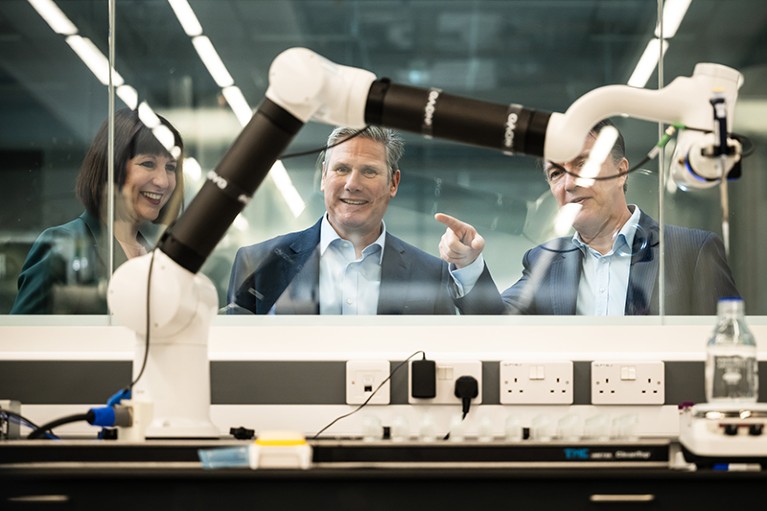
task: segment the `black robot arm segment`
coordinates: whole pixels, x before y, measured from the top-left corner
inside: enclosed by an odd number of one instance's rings
[[[543,156],[544,142],[547,126],[551,113],[528,109],[516,104],[504,105],[447,94],[438,89],[425,89],[391,83],[388,79],[381,79],[374,82],[371,86],[366,105],[365,120],[368,124],[384,126],[422,134],[428,137],[444,139],[501,150],[509,154],[523,154]]]
[[[268,174],[272,166],[304,123],[267,98],[263,102],[223,158],[215,170],[208,173],[206,182],[181,216],[164,234],[158,247],[180,265],[191,272],[196,273],[221,239],[230,225],[248,202],[255,191]]]

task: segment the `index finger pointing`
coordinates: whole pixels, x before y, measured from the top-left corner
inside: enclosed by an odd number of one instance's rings
[[[452,230],[455,231],[464,227],[464,223],[456,218],[446,214],[441,213],[437,213],[433,216],[438,222],[442,223]]]

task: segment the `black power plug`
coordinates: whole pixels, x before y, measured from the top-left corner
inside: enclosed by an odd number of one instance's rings
[[[467,376],[465,375],[458,378],[455,383],[454,395],[462,400],[462,406],[463,418],[465,418],[469,411],[471,402],[472,399],[478,396],[478,380],[472,376]]]

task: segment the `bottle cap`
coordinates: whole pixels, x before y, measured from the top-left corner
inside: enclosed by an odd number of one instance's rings
[[[727,314],[744,314],[744,302],[742,298],[738,297],[724,297],[719,299],[717,309],[718,315]]]

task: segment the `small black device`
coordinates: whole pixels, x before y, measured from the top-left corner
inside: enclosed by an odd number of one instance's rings
[[[415,398],[432,398],[436,397],[436,363],[432,360],[423,359],[413,361],[411,365],[412,376],[411,377],[411,395]]]

